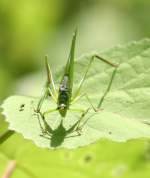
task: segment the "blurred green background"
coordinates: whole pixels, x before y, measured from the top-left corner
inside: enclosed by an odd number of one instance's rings
[[[150,37],[150,0],[113,0],[109,1],[105,0],[28,0],[1,0],[0,3],[0,102],[9,95],[17,93],[24,94],[37,95],[41,92],[41,87],[44,81],[43,66],[43,58],[45,54],[49,54],[49,60],[53,70],[62,65],[67,58],[72,33],[77,26],[78,28],[77,49],[76,56],[93,51],[97,51],[130,41]],[[84,148],[71,151],[65,150],[54,151],[44,150],[36,147],[31,142],[24,139],[20,135],[16,134],[0,146],[0,177],[11,160],[17,160],[18,164],[12,176],[14,178],[34,177],[41,178],[57,177],[68,178],[86,178],[91,177],[95,178],[100,177],[106,178],[117,177],[130,178],[143,176],[145,178],[150,177],[150,154],[149,145],[147,140],[132,141],[125,143],[115,143],[107,141],[101,141],[94,145]],[[1,115],[0,122],[0,134],[7,130],[7,125]]]

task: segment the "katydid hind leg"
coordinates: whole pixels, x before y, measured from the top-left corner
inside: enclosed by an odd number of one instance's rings
[[[114,79],[117,71],[117,68],[115,68],[110,79],[110,82],[109,82],[107,87],[99,102],[97,106],[98,111],[101,107],[104,101],[104,100],[106,97],[110,90]]]
[[[72,103],[76,102],[77,99],[78,101],[78,96],[80,95],[81,89],[85,81],[90,68],[92,64],[95,59],[98,59],[107,64],[113,67],[115,67],[115,70],[118,66],[118,65],[111,62],[103,58],[98,55],[93,55],[90,59],[90,61],[84,75],[83,76],[83,77],[80,82],[79,86],[72,99]]]
[[[45,64],[47,75],[47,80],[44,87],[44,91],[43,94],[40,99],[38,103],[37,107],[36,111],[37,109],[37,112],[40,112],[41,110],[41,108],[45,99],[50,95],[54,96],[53,95],[53,91],[52,93],[50,86],[52,85],[52,88],[54,92],[56,92],[55,87],[55,86],[52,75],[50,67],[48,63],[48,58],[49,57],[45,56]],[[55,98],[54,99],[55,101]]]
[[[111,87],[115,76],[117,70],[119,66],[118,64],[113,63],[106,59],[98,55],[93,55],[92,57],[93,59],[97,59],[107,64],[112,67],[114,67],[114,71],[113,72],[110,79],[110,82],[109,82],[105,92],[104,93],[101,98],[97,106],[97,111],[99,111],[101,107],[106,96],[110,90]]]
[[[42,112],[41,113],[41,109],[45,99],[47,99],[48,96],[51,96],[55,101],[55,98],[53,98],[55,94],[54,95],[51,93],[55,92],[56,94],[55,86],[52,75],[50,67],[48,63],[48,59],[46,55],[45,58],[45,64],[47,75],[47,80],[44,87],[44,91],[43,94],[39,100],[39,101],[35,110],[35,111],[38,115],[38,117],[40,116],[42,119],[44,123],[43,117],[44,119],[44,116]],[[39,123],[41,128],[42,128],[40,122],[40,120]],[[51,91],[51,87],[52,85],[52,89]],[[39,120],[39,118],[37,119]]]
[[[92,56],[93,59],[97,59],[113,67],[117,68],[119,65],[109,61],[109,60],[106,59],[96,54]]]
[[[53,90],[55,90],[55,88],[52,75],[51,73],[50,66],[49,67],[47,56],[45,56],[45,63],[47,74],[47,79],[46,83],[44,87],[44,91],[43,94],[39,100],[37,106],[35,110],[36,115],[37,113],[38,120],[41,130],[43,134],[47,134],[51,132],[52,132],[52,130],[45,120],[45,117],[41,110],[42,107],[45,99],[48,99],[46,98],[53,95],[50,94],[52,94],[50,86],[52,85],[53,92],[57,92]],[[43,128],[41,121],[40,120],[40,119],[42,119],[44,126]]]
[[[91,107],[95,112],[97,112],[103,109],[101,107],[106,96],[110,90],[114,79],[115,75],[117,71],[117,68],[115,68],[111,76],[110,80],[106,89],[104,93],[100,99],[100,100],[97,106],[95,107],[87,93],[83,93],[83,94],[78,96],[75,100],[74,102],[76,102],[82,98],[83,97],[85,97],[87,101]]]
[[[92,108],[95,112],[97,112],[103,109],[101,107],[102,105],[104,100],[110,90],[114,79],[117,71],[117,68],[115,68],[111,76],[110,80],[106,89],[104,93],[100,99],[100,100],[97,106],[95,107],[88,95],[89,94],[85,93],[79,96],[77,99],[78,100],[83,97],[85,97]]]
[[[98,56],[99,55],[94,55],[90,60],[90,62],[87,69],[85,74],[84,75],[83,79],[82,79],[78,89],[74,98],[73,97],[74,101],[72,102],[75,102],[81,98],[81,97],[85,96],[88,102],[94,111],[97,112],[101,110],[101,107],[104,100],[106,96],[110,90],[111,87],[116,73],[118,66],[117,64],[114,64],[110,62],[105,59]],[[101,60],[107,64],[115,68],[113,72],[111,77],[110,82],[109,82],[106,90],[102,96],[96,108],[95,106],[94,106],[91,101],[88,95],[85,93],[79,96],[78,96],[80,92],[82,86],[85,80],[90,67],[91,67],[92,61],[93,63],[94,58],[97,58]],[[83,112],[78,122],[78,124],[75,131],[80,132],[81,128],[85,125],[88,120],[88,118],[84,123],[84,125],[83,123],[81,127],[81,122],[85,116],[88,112],[90,108],[89,108],[84,112]]]
[[[42,118],[43,124],[44,122],[44,121],[42,113],[39,111],[37,114],[36,112],[39,124],[41,130],[43,135],[46,135],[47,131],[44,123],[44,127],[42,124],[40,119]]]
[[[36,112],[39,113],[41,110],[44,100],[48,97],[48,89],[47,86],[44,87],[44,92],[40,99],[39,100],[37,105]],[[47,84],[46,84],[47,85]]]

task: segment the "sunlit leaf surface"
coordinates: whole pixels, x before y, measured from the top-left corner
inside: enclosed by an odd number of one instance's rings
[[[119,46],[100,53],[101,56],[115,63],[119,63],[120,64],[112,84],[111,88],[102,105],[100,111],[96,113],[91,109],[81,122],[81,127],[84,123],[80,136],[75,130],[70,130],[79,119],[82,113],[75,111],[71,109],[81,109],[85,110],[90,106],[86,98],[83,97],[70,107],[71,108],[61,123],[62,119],[58,111],[50,113],[46,116],[46,121],[51,128],[49,131],[50,135],[43,136],[35,111],[39,98],[23,96],[12,96],[5,100],[2,106],[4,110],[3,113],[9,123],[9,128],[22,134],[25,138],[33,140],[39,147],[54,148],[62,147],[67,148],[74,148],[84,146],[94,142],[102,138],[106,138],[115,141],[123,141],[143,137],[150,138],[150,126],[149,128],[150,120],[150,82],[149,78],[150,74],[150,40],[143,40],[139,42],[133,42],[123,46]],[[87,93],[93,104],[96,106],[107,87],[114,69],[101,61],[95,60],[89,72],[83,88],[81,92],[83,93]],[[74,92],[76,90],[88,64],[90,58],[92,54],[88,54],[83,56],[76,62],[75,69]],[[52,109],[58,107],[51,99],[45,101],[42,107],[42,111],[46,111],[48,109]],[[54,75],[56,83],[59,83],[62,75],[62,69],[59,69]]]

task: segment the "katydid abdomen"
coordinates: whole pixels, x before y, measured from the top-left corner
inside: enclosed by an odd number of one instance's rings
[[[67,75],[64,76],[59,88],[58,103],[57,102],[58,106],[59,113],[60,113],[62,117],[65,117],[68,109],[69,109],[70,100],[69,85],[69,79]]]

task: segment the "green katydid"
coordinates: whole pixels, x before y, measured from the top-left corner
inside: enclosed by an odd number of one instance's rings
[[[72,129],[69,130],[71,131],[73,130],[79,132],[80,128],[80,124],[82,120],[89,111],[91,108],[96,112],[100,111],[101,107],[102,104],[105,98],[105,97],[109,91],[115,75],[118,65],[112,63],[96,54],[92,56],[90,60],[87,68],[78,88],[74,94],[72,93],[74,76],[74,60],[75,46],[77,33],[77,29],[73,35],[70,52],[69,55],[67,63],[65,67],[64,73],[61,80],[58,91],[56,89],[53,78],[50,66],[48,63],[48,59],[46,55],[45,60],[45,62],[47,74],[47,80],[45,86],[45,90],[43,95],[40,99],[38,103],[37,107],[35,111],[42,119],[44,123],[45,128],[43,128],[41,123],[39,122],[43,133],[48,133],[53,132],[51,128],[47,123],[45,119],[45,115],[55,111],[58,111],[59,113],[62,117],[62,119],[66,116],[68,110],[71,110],[70,107],[74,103],[78,101],[81,97],[85,97],[89,103],[89,107],[85,110],[83,110],[79,109],[78,111],[82,112],[80,117],[77,123],[72,126]],[[92,64],[92,62],[96,59],[100,60],[113,67],[114,67],[114,70],[110,79],[110,81],[107,88],[105,92],[101,98],[97,106],[95,107],[90,100],[87,93],[80,94],[81,89],[86,79],[86,77],[90,68]],[[56,108],[52,108],[43,113],[41,112],[41,108],[44,101],[49,95],[56,103]],[[41,120],[38,117],[39,121]],[[62,125],[62,120],[61,122]]]

